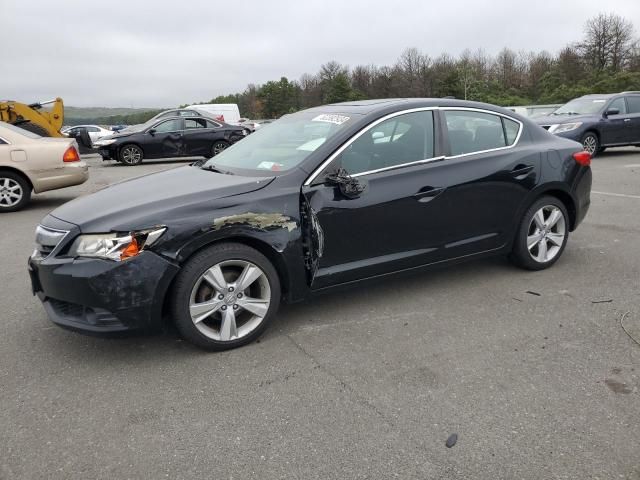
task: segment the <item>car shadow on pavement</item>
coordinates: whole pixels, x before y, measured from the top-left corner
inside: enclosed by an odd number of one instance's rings
[[[461,282],[472,284],[485,279],[488,273],[498,273],[515,270],[504,258],[496,257],[466,263],[426,272],[417,272],[394,276],[392,284],[385,280],[364,282],[311,298],[304,302],[282,305],[278,314],[263,336],[258,340],[263,348],[272,342],[280,343],[301,328],[313,322],[317,325],[336,323],[336,316],[325,317],[327,312],[342,312],[345,305],[353,312],[365,312],[365,307],[370,306],[370,300],[376,298],[392,298],[399,301],[396,297],[397,291],[409,296],[429,295],[429,289],[445,285],[454,288]],[[200,358],[204,355],[223,356],[230,355],[234,352],[244,352],[257,346],[256,342],[241,348],[224,352],[211,353],[200,349],[181,339],[169,318],[164,330],[159,332],[146,332],[106,338],[66,331],[52,325],[45,327],[48,334],[40,338],[51,351],[64,352],[65,358],[85,364],[112,364],[125,366],[152,363],[174,363],[179,358],[188,362],[194,358]]]

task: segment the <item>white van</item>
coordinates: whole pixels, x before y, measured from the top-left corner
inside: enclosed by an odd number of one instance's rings
[[[241,118],[237,104],[197,104],[195,105],[191,105],[185,108],[196,110],[202,113],[202,114],[211,118],[231,124],[237,124]]]

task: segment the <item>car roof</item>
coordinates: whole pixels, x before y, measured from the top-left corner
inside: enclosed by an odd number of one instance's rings
[[[313,111],[329,113],[347,113],[358,114],[366,116],[370,114],[381,112],[390,112],[407,109],[416,108],[441,107],[451,107],[470,108],[488,110],[505,115],[512,116],[514,112],[498,106],[485,103],[449,98],[393,98],[389,99],[366,100],[337,103],[311,108],[309,111]]]

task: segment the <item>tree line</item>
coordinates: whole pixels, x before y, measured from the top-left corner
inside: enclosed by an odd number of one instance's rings
[[[514,51],[506,47],[493,57],[480,49],[474,51],[466,50],[456,58],[448,53],[433,58],[416,48],[407,48],[393,66],[359,65],[352,68],[334,61],[324,64],[316,74],[305,74],[298,80],[291,80],[284,77],[261,85],[249,84],[243,92],[216,97],[205,103],[237,103],[243,115],[253,118],[273,118],[302,109],[328,103],[364,99],[403,97],[443,97],[447,96],[502,105],[515,105],[561,103],[588,93],[607,93],[640,89],[640,45],[632,23],[619,15],[603,13],[585,23],[584,36],[580,41],[567,45],[557,53]]]
[[[251,118],[277,118],[287,113],[323,104],[362,99],[405,97],[453,97],[490,103],[504,106],[533,104],[562,103],[587,93],[608,93],[631,90],[640,90],[640,40],[636,37],[633,23],[616,14],[603,13],[585,22],[583,39],[565,46],[558,53],[515,51],[506,47],[496,55],[490,55],[481,49],[464,51],[457,57],[445,53],[433,58],[416,48],[406,48],[393,66],[359,65],[351,68],[336,61],[325,63],[315,75],[306,73],[297,80],[291,80],[285,77],[259,85],[249,84],[243,92],[215,97],[203,103],[237,103],[242,115]],[[96,119],[100,123],[142,123],[158,112],[154,111],[127,116]]]

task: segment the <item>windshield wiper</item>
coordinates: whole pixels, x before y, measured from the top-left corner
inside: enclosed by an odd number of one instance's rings
[[[224,174],[233,175],[233,173],[229,171],[223,170],[219,168],[212,164],[208,165],[204,165],[200,168],[204,170],[211,171],[216,173],[220,173]]]

